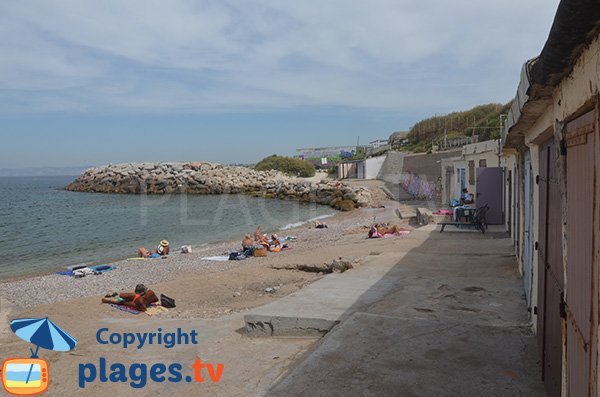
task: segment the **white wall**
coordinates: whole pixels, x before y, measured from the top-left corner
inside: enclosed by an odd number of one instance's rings
[[[377,157],[369,158],[365,160],[365,174],[364,179],[376,179],[380,172],[384,162],[387,156],[381,156]]]
[[[452,199],[460,200],[462,192],[460,182],[459,180],[460,176],[460,169],[463,168],[465,169],[465,187],[469,187],[468,180],[469,176],[468,171],[468,165],[466,161],[454,161],[454,175],[452,187]],[[473,192],[470,188],[469,191]]]
[[[455,163],[461,161],[459,157],[453,157],[451,158],[445,158],[441,159],[442,192],[443,204],[450,205],[451,200],[456,198],[457,200],[460,196],[460,192],[458,192],[458,196],[456,195],[457,191],[457,172]],[[447,168],[453,169],[449,174],[446,172]]]

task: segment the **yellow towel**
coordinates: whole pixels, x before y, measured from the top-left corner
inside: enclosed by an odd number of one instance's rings
[[[152,307],[148,307],[145,312],[147,315],[152,316],[158,315],[162,313],[168,312],[168,309],[162,306],[150,306]]]

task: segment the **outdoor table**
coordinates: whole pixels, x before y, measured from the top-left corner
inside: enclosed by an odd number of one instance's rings
[[[457,220],[464,217],[467,222],[469,222],[472,220],[475,213],[477,209],[473,207],[468,207],[470,208],[460,208],[457,213]]]

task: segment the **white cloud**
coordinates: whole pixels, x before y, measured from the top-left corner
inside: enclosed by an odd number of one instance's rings
[[[0,103],[6,112],[92,111],[97,108],[104,112],[174,112],[227,110],[247,107],[270,108],[298,106],[339,106],[410,110],[425,106],[458,108],[480,102],[508,100],[516,87],[520,64],[540,51],[547,36],[558,1],[545,0],[486,2],[459,0],[450,2],[430,1],[286,1],[116,1],[90,2],[73,0],[28,2],[1,2],[0,8]]]

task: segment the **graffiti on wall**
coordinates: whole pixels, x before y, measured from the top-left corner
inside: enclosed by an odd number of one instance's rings
[[[400,185],[405,191],[415,199],[428,200],[434,199],[439,193],[439,183],[431,182],[409,171],[401,173]]]

